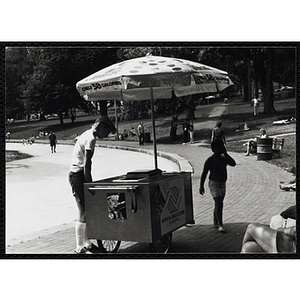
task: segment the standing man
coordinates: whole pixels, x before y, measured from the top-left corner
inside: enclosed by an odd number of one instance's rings
[[[252,100],[254,107],[254,115],[257,116],[258,114],[258,110],[260,99],[259,98],[256,98],[252,99]]]
[[[140,145],[144,145],[144,127],[142,122],[140,122],[140,124],[138,126],[139,144]]]
[[[183,144],[181,145],[186,145],[188,143],[189,129],[189,124],[190,124],[188,119],[185,119],[185,122],[183,124],[183,138],[184,136]]]
[[[194,143],[194,129],[193,120],[189,125],[190,140],[190,143]]]
[[[56,152],[56,142],[57,144],[56,135],[55,136],[54,132],[51,132],[49,136],[50,146],[52,154],[54,150],[55,154]]]
[[[225,132],[222,127],[222,122],[218,121],[217,123],[216,121],[216,125],[215,127],[212,131],[211,142],[215,141],[216,140],[222,140],[224,144],[225,147],[226,145]]]
[[[91,169],[92,159],[94,152],[96,140],[96,137],[101,138],[107,137],[111,133],[115,133],[116,129],[111,120],[107,116],[102,116],[97,119],[91,129],[88,130],[79,136],[74,147],[69,176],[69,181],[72,188],[73,196],[75,197],[79,212],[79,215],[75,225],[76,245],[75,254],[90,254],[96,251],[98,248],[90,242],[86,235],[86,221],[85,208],[84,187],[84,183],[92,182]]]
[[[170,142],[174,142],[176,140],[177,136],[177,116],[173,116],[171,125],[170,136]]]
[[[76,118],[74,114],[72,112],[71,117],[71,121],[73,125]]]
[[[203,171],[201,176],[199,192],[202,196],[205,192],[204,183],[209,170],[210,171],[209,180],[209,188],[215,204],[213,218],[213,227],[218,228],[219,232],[225,232],[226,230],[223,225],[223,201],[225,197],[226,192],[227,170],[227,165],[233,166],[237,165],[235,161],[227,152],[222,140],[218,139],[211,143],[211,147],[214,154],[208,158],[205,162]]]

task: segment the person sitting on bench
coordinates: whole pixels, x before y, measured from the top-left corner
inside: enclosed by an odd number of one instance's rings
[[[246,146],[246,154],[244,155],[248,156],[250,155],[250,151],[253,150],[255,150],[257,146],[257,137],[253,138],[252,138],[248,140],[249,141],[242,145],[245,146]],[[266,138],[268,137],[265,130],[264,129],[260,129],[260,134],[261,132],[260,138]]]

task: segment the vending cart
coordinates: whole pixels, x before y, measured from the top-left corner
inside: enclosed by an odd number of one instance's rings
[[[187,172],[167,173],[157,169],[151,170],[139,170],[128,173],[124,175],[105,179],[85,184],[86,221],[87,227],[87,235],[89,239],[96,239],[99,247],[103,252],[116,252],[120,245],[121,241],[127,241],[149,243],[151,250],[166,253],[170,248],[173,231],[187,224],[194,224],[191,173]]]

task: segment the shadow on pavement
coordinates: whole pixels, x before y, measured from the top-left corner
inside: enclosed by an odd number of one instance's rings
[[[173,232],[172,242],[171,247],[167,255],[170,254],[184,254],[184,256],[188,256],[188,254],[239,254],[241,249],[244,234],[249,223],[226,223],[227,232],[221,233],[210,225],[196,225],[185,227]],[[148,253],[154,255],[150,251],[149,245],[144,243],[136,243],[134,244],[122,249],[122,244],[117,253],[127,254],[135,254]],[[123,242],[123,248],[125,242]]]
[[[156,256],[160,258],[172,258],[175,254],[177,258],[189,258],[189,255],[210,255],[214,254],[218,257],[218,254],[239,254],[241,249],[242,241],[248,223],[226,223],[227,233],[221,233],[210,225],[194,225],[181,228],[173,232],[171,247],[167,254],[158,254],[151,252],[150,247],[148,243],[135,243],[122,241],[120,248],[115,254],[95,254],[93,258],[125,258],[128,254],[128,259],[132,255],[136,258],[152,258]],[[9,254],[35,254],[54,255],[59,254],[61,255],[65,254],[69,255],[74,253],[75,241],[75,237],[74,228],[68,228],[68,229],[44,236],[19,244],[8,247],[6,253]],[[53,244],[57,245],[55,251],[51,251]]]

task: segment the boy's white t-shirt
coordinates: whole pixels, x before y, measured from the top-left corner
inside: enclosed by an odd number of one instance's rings
[[[91,150],[93,155],[95,147],[96,139],[97,138],[93,135],[94,129],[91,129],[86,131],[81,135],[80,135],[75,144],[72,156],[70,171],[76,173],[80,171],[84,168],[85,160],[85,151],[87,150]]]

